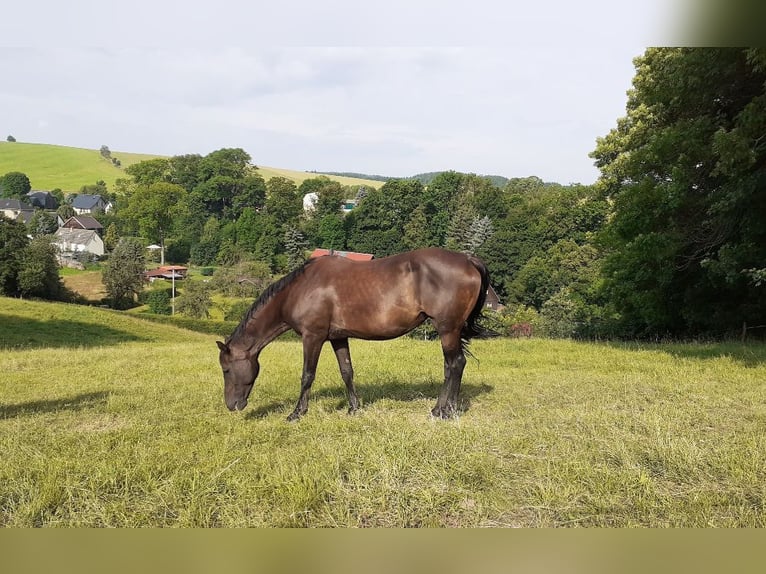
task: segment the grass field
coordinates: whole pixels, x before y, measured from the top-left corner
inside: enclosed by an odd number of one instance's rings
[[[101,156],[99,150],[86,149],[52,145],[15,142],[0,142],[0,175],[13,171],[20,171],[29,177],[33,190],[50,190],[59,188],[66,192],[78,192],[82,186],[95,184],[99,180],[105,181],[110,191],[114,190],[114,184],[117,179],[126,177],[123,169],[118,168]],[[316,174],[286,169],[260,166],[256,157],[253,161],[258,165],[260,174],[267,180],[276,176],[285,177],[294,181],[299,185],[306,179],[316,177]],[[162,156],[123,152],[111,150],[112,157],[118,158],[123,168],[138,162]],[[346,185],[365,185],[377,188],[381,187],[382,182],[339,176],[327,176]]]
[[[284,421],[297,399],[302,353],[298,341],[276,341],[261,354],[261,375],[245,412],[226,412],[214,338],[102,309],[0,298],[0,526],[23,526],[411,526],[494,527],[611,526],[766,527],[766,347],[761,344],[598,344],[530,339],[474,341],[464,379],[462,416],[449,422],[429,418],[443,371],[438,343],[403,339],[387,342],[351,342],[357,382],[364,407],[357,416],[347,416],[344,392],[331,351],[323,353],[308,415],[295,424]]]

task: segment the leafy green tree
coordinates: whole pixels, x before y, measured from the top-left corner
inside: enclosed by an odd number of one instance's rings
[[[214,263],[221,245],[220,224],[218,219],[214,217],[210,217],[205,224],[199,242],[191,248],[191,263],[195,265],[210,265]]]
[[[280,230],[280,237],[289,227],[297,227],[298,219],[302,212],[302,198],[296,186],[291,180],[281,177],[272,177],[267,183],[267,197],[265,203],[265,209],[267,213]]]
[[[414,211],[410,219],[404,227],[403,245],[409,250],[421,248],[429,246],[431,239],[431,235],[428,228],[428,221],[426,217],[426,211],[424,206],[420,205]]]
[[[23,223],[9,219],[0,213],[0,294],[8,296],[14,296],[19,294],[18,274],[22,267],[22,254],[29,242],[26,233],[26,229]]]
[[[167,160],[167,172],[163,172],[163,176],[168,177],[170,182],[181,186],[190,193],[200,182],[202,177],[200,167],[202,160],[202,156],[195,154],[185,154],[187,155],[173,156]]]
[[[766,257],[766,196],[762,192],[766,183],[766,51],[751,49],[652,48],[635,60],[636,72],[627,105],[627,114],[607,136],[600,138],[592,155],[601,171],[600,187],[615,209],[600,240],[609,253],[605,262],[605,294],[621,315],[624,334],[693,334],[737,329],[744,321],[766,323],[766,294],[750,282],[743,270],[762,267]]]
[[[17,199],[25,201],[27,195],[31,189],[31,184],[29,179],[26,174],[16,171],[6,173],[0,179],[0,196],[4,197]]]
[[[63,221],[65,221],[77,214],[74,209],[70,203],[61,203],[57,211],[57,215],[61,217]]]
[[[341,214],[331,214],[324,217],[319,221],[317,237],[317,242],[318,246],[327,249],[334,249],[341,250],[345,248],[346,244],[346,230],[344,218]]]
[[[106,251],[112,251],[117,245],[119,241],[119,235],[117,229],[116,223],[111,223],[107,228],[104,237],[104,243]]]
[[[267,263],[273,271],[276,269],[276,257],[279,247],[279,238],[280,229],[274,217],[266,213],[265,216],[261,221],[262,225],[262,232],[256,243],[253,254],[257,260]]]
[[[207,181],[216,177],[222,177],[237,180],[244,179],[251,171],[251,156],[246,152],[240,148],[223,148],[210,153],[200,160],[199,173],[201,181]]]
[[[143,289],[143,272],[145,268],[145,249],[143,244],[136,239],[123,237],[115,248],[105,266],[102,279],[113,308],[123,309],[131,307]]]
[[[151,185],[157,183],[170,181],[171,177],[171,172],[170,161],[165,158],[157,158],[149,160],[145,160],[129,166],[124,169],[125,173],[132,177],[134,183],[139,186],[149,187]]]
[[[15,142],[17,141],[15,137],[11,135],[8,135],[6,139],[7,142]]]
[[[187,193],[183,187],[175,184],[164,182],[157,182],[146,186],[140,186],[127,198],[127,205],[120,210],[120,216],[130,229],[134,229],[143,237],[152,242],[158,242],[162,248],[163,255],[166,239],[171,233],[175,222],[188,211]]]
[[[212,305],[212,300],[210,296],[210,287],[205,283],[199,281],[187,280],[183,286],[183,292],[176,301],[176,311],[190,317],[198,319],[206,319],[210,317],[209,310]]]
[[[18,274],[18,288],[21,295],[27,297],[38,297],[46,299],[58,300],[63,299],[66,292],[58,271],[58,264],[56,256],[56,248],[51,244],[50,237],[43,236],[33,238],[28,246],[23,250],[21,260],[21,267]]]
[[[102,195],[108,197],[108,191],[107,184],[102,180],[98,180],[95,184],[91,184],[82,186],[79,191],[80,194]]]
[[[381,257],[407,250],[404,240],[404,229],[417,208],[423,201],[423,186],[418,180],[389,180],[378,190],[371,190],[354,210],[347,216],[348,224],[348,245],[350,249],[374,254]]]

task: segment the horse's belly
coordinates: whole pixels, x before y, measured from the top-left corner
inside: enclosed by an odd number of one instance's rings
[[[427,318],[423,313],[401,312],[390,311],[384,314],[356,313],[351,313],[335,318],[331,325],[330,332],[330,337],[351,337],[363,339],[377,340],[392,339],[404,335],[422,323]]]

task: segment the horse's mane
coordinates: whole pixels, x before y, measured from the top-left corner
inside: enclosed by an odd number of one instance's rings
[[[291,283],[304,272],[304,270],[318,259],[309,259],[301,266],[268,286],[261,294],[251,306],[239,324],[226,341],[226,345],[233,339],[241,337],[248,323],[252,319],[259,309]]]

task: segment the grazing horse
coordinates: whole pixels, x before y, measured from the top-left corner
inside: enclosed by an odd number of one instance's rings
[[[258,358],[263,347],[291,328],[301,336],[303,347],[303,367],[299,400],[287,420],[296,420],[307,412],[309,396],[322,346],[329,339],[335,352],[350,404],[349,413],[356,411],[360,405],[354,385],[348,339],[388,340],[406,334],[428,319],[432,321],[440,338],[444,357],[445,379],[432,415],[446,419],[456,412],[465,360],[466,346],[471,338],[493,336],[493,332],[478,324],[489,284],[489,274],[484,264],[476,257],[436,248],[428,248],[363,262],[353,261],[341,256],[331,255],[313,259],[268,287],[252,306],[226,342],[217,342],[220,351],[219,360],[224,376],[224,400],[230,411],[244,409],[259,372]]]

